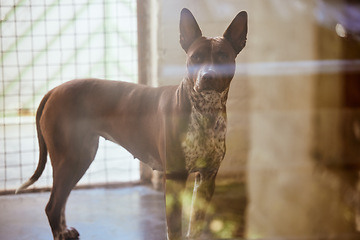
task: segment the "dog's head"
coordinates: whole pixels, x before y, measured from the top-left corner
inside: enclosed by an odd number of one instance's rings
[[[235,72],[235,59],[239,52],[245,47],[247,32],[247,13],[243,11],[236,16],[225,32],[222,37],[218,37],[210,38],[202,36],[202,33],[193,15],[189,10],[184,8],[181,13],[180,24],[180,42],[188,57],[187,61],[188,77],[192,84],[195,91],[200,92],[207,90],[214,90],[220,93],[228,88]]]

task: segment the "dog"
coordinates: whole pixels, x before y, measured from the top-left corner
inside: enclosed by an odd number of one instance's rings
[[[98,148],[99,136],[122,146],[137,158],[155,170],[163,171],[165,176],[165,190],[167,229],[167,236],[169,240],[183,239],[181,222],[182,204],[181,198],[189,174],[196,173],[187,238],[197,240],[204,227],[204,217],[215,188],[215,179],[221,162],[225,154],[226,116],[226,105],[230,84],[235,72],[235,58],[245,46],[247,34],[247,13],[243,11],[238,14],[221,37],[208,38],[203,36],[198,24],[190,11],[184,8],[181,12],[180,21],[180,43],[187,55],[187,74],[178,86],[167,86],[155,88],[143,85],[116,81],[93,79],[72,80],[53,89],[46,94],[39,105],[36,115],[36,123],[39,146],[39,163],[33,175],[28,181],[18,188],[17,192],[22,191],[39,179],[45,167],[49,153],[53,170],[53,185],[50,198],[45,210],[55,240],[72,239],[79,239],[79,234],[76,229],[67,227],[65,219],[65,205],[71,191],[92,163]]]

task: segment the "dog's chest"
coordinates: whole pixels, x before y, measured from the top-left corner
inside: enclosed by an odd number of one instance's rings
[[[198,94],[191,96],[192,110],[190,116],[189,123],[185,137],[182,143],[182,147],[184,152],[187,171],[192,172],[204,170],[209,171],[216,171],[220,165],[220,163],[225,154],[226,117],[224,109],[225,105],[224,97],[220,94],[212,91],[206,93]]]

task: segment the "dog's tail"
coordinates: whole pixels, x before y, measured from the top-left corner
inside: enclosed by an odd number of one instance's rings
[[[40,119],[42,115],[43,111],[44,108],[47,101],[50,96],[52,91],[50,91],[45,95],[40,104],[37,111],[36,116],[36,124],[37,132],[39,147],[39,160],[37,168],[34,173],[32,177],[26,182],[21,185],[15,192],[15,194],[16,194],[24,190],[37,181],[42,174],[44,170],[47,160],[47,148],[40,126]]]

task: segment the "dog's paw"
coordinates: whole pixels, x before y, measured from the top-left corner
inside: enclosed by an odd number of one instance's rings
[[[80,235],[76,229],[74,228],[69,228],[71,229],[66,229],[65,231],[61,233],[61,235],[60,239],[63,240],[75,240],[79,239],[79,235]]]

